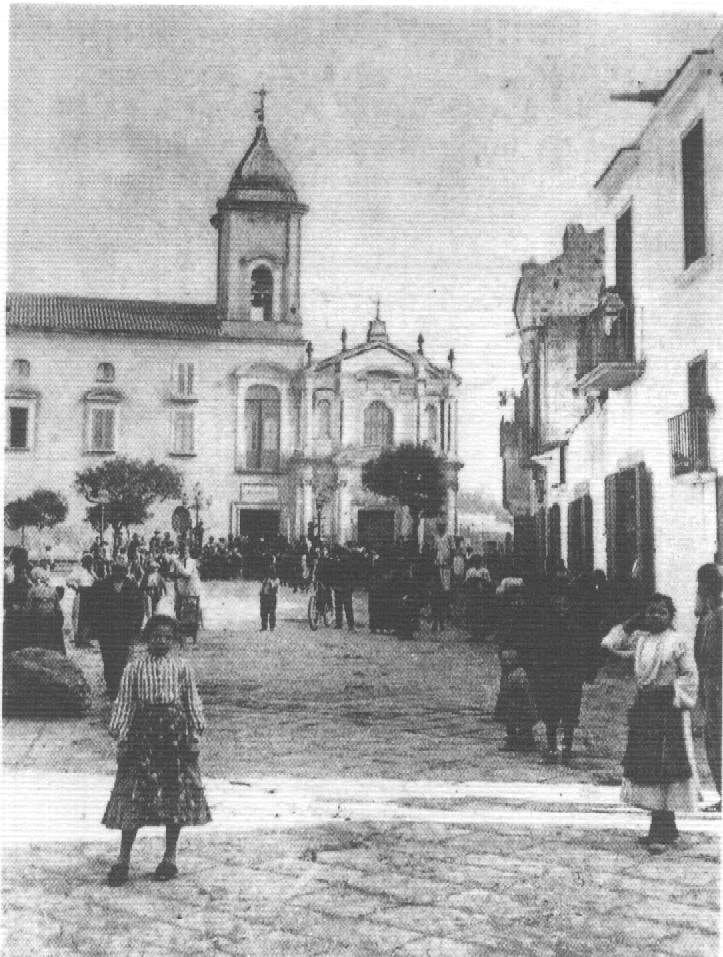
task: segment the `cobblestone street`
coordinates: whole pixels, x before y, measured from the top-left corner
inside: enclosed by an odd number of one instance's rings
[[[98,652],[73,652],[94,682],[94,708],[88,719],[52,722],[5,720],[6,824],[4,859],[5,954],[14,955],[308,954],[543,955],[578,957],[595,954],[705,957],[718,952],[718,818],[700,814],[681,821],[682,847],[657,859],[635,843],[647,824],[645,814],[618,806],[617,791],[630,680],[605,673],[586,691],[573,768],[545,766],[538,753],[514,758],[498,751],[502,730],[490,719],[498,682],[495,646],[472,643],[456,629],[434,637],[426,624],[413,642],[369,633],[361,597],[357,633],[324,628],[313,634],[303,619],[305,597],[283,593],[275,633],[258,632],[256,585],[231,583],[208,586],[205,628],[197,648],[186,650],[196,669],[209,723],[202,757],[214,824],[183,832],[179,853],[180,879],[166,886],[149,882],[163,846],[158,831],[140,833],[128,886],[112,890],[103,883],[118,837],[98,825],[114,769],[114,747],[105,730],[109,705],[102,692]]]

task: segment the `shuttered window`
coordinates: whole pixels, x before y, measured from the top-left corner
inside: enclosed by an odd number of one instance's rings
[[[110,452],[115,451],[115,440],[116,408],[95,407],[90,409],[90,423],[89,450],[97,452]]]
[[[567,530],[568,548],[568,569],[572,577],[594,570],[593,517],[593,508],[591,496],[587,494],[570,502],[568,506],[568,526]]]
[[[29,446],[29,408],[20,406],[10,406],[9,411],[8,434],[8,446],[12,449],[27,449]]]
[[[633,300],[632,257],[632,207],[628,207],[616,220],[616,259],[615,263],[616,287],[618,294],[628,308],[632,307]]]
[[[278,471],[280,459],[280,422],[281,406],[279,390],[272,386],[259,385],[249,387],[246,395],[245,406],[246,440],[246,468],[250,470],[271,471]]]
[[[682,139],[682,171],[684,238],[684,262],[686,268],[705,255],[706,248],[705,225],[704,153],[704,126],[701,118]]]
[[[559,504],[555,503],[548,509],[547,516],[547,532],[548,536],[547,553],[547,570],[552,573],[557,567],[561,558],[561,514]]]
[[[195,412],[191,409],[173,411],[172,433],[173,437],[173,453],[181,455],[193,455],[195,452]]]
[[[655,580],[651,474],[643,463],[608,476],[605,481],[605,519],[608,577],[612,582],[625,583],[631,582],[635,577],[645,595],[654,592]]]

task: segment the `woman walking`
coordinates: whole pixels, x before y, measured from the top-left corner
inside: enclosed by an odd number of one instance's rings
[[[199,739],[205,727],[202,707],[190,665],[171,651],[179,639],[178,624],[170,607],[166,611],[163,600],[144,629],[143,636],[148,646],[146,653],[126,665],[110,722],[110,733],[118,739],[118,766],[115,783],[103,818],[104,826],[122,831],[119,857],[107,876],[111,887],[127,883],[131,852],[138,829],[143,826],[166,825],[166,851],[154,874],[156,881],[167,881],[177,876],[176,851],[180,831],[183,826],[206,824],[211,818],[203,787],[198,763]]]
[[[602,646],[620,656],[634,659],[637,697],[629,713],[628,743],[623,762],[624,775],[622,797],[624,803],[651,810],[650,834],[640,840],[653,853],[661,853],[667,846],[674,845],[678,837],[674,812],[695,810],[698,790],[689,713],[696,701],[698,678],[692,642],[681,636],[673,627],[675,608],[670,597],[656,593],[647,605],[645,612],[617,626],[603,639]]]

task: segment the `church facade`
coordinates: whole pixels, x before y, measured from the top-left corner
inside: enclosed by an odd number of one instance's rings
[[[269,144],[261,105],[255,136],[210,220],[218,235],[217,302],[208,304],[99,299],[26,293],[8,293],[6,309],[6,502],[43,486],[64,494],[70,503],[66,526],[80,543],[92,535],[84,521],[88,504],[73,489],[76,473],[114,456],[163,461],[178,467],[190,495],[195,488],[207,534],[297,537],[313,523],[326,537],[343,542],[385,539],[409,531],[402,511],[363,492],[360,466],[387,445],[403,441],[430,442],[448,462],[447,520],[451,531],[456,523],[458,378],[451,367],[437,367],[424,357],[421,336],[416,354],[392,345],[378,311],[362,344],[348,349],[344,331],[340,353],[316,361],[303,333],[300,299],[301,229],[307,207],[298,199],[291,177]],[[168,528],[177,501],[157,503],[149,528]]]

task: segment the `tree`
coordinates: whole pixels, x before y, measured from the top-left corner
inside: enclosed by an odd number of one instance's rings
[[[37,489],[29,496],[25,498],[19,498],[8,503],[5,507],[5,525],[12,530],[21,530],[21,545],[25,545],[25,527],[35,527],[41,530],[52,527],[64,521],[67,515],[68,508],[66,500],[60,494],[48,489]]]
[[[117,537],[122,528],[145,523],[151,516],[150,507],[154,501],[180,498],[183,490],[183,479],[181,473],[173,467],[150,460],[146,461],[120,457],[106,460],[102,465],[76,473],[75,487],[92,505],[87,511],[86,520],[102,534],[104,530],[101,526],[111,525]],[[104,500],[102,504],[96,504],[99,499]]]
[[[365,487],[375,494],[394,499],[408,508],[412,516],[414,542],[418,541],[418,534],[421,517],[437,515],[445,501],[446,491],[444,460],[435,454],[431,448],[410,443],[403,443],[393,448],[385,449],[379,456],[366,462],[362,469],[362,481]]]

